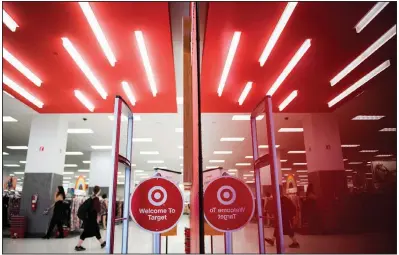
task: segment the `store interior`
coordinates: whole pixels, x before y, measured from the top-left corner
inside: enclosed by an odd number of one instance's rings
[[[297,212],[305,219],[297,221],[295,226],[301,246],[298,250],[286,248],[287,253],[387,253],[396,252],[397,76],[396,4],[390,1],[360,33],[353,27],[377,3],[323,2],[301,2],[296,5],[266,59],[260,56],[280,19],[290,5],[286,2],[235,3],[231,2],[204,3],[199,7],[200,85],[200,124],[202,171],[221,167],[223,171],[243,181],[255,192],[254,166],[250,114],[272,88],[274,134],[278,158],[277,169],[284,194],[300,201]],[[81,227],[72,208],[65,224],[71,234],[65,239],[12,238],[10,231],[12,216],[25,214],[20,208],[21,198],[33,195],[24,193],[28,153],[55,149],[47,140],[44,144],[32,143],[32,125],[46,115],[68,124],[64,155],[62,182],[71,208],[79,206],[99,180],[109,178],[94,172],[93,155],[104,155],[112,161],[113,132],[115,127],[114,108],[115,95],[121,96],[133,112],[131,191],[141,182],[153,176],[157,167],[182,173],[177,182],[184,196],[184,213],[177,226],[177,235],[162,239],[162,252],[166,252],[165,241],[170,253],[187,253],[187,233],[190,223],[191,183],[184,177],[197,178],[185,159],[189,146],[184,138],[188,106],[194,99],[187,97],[187,73],[191,68],[187,58],[187,32],[183,18],[189,19],[189,3],[149,3],[95,2],[90,5],[108,41],[112,57],[97,38],[84,13],[84,7],[76,2],[8,2],[3,4],[2,178],[3,182],[3,252],[11,253],[58,253],[72,252]],[[335,169],[308,169],[309,149],[305,135],[330,137],[329,131],[306,130],[306,120],[313,116],[324,116],[336,125],[342,169],[336,169],[344,173],[345,193],[334,206],[340,211],[334,230],[326,227],[311,234],[303,206],[306,202],[308,185],[315,180],[309,177],[310,172]],[[256,212],[252,221],[233,235],[234,253],[258,253]],[[130,220],[129,235],[129,253],[151,253],[152,236]],[[331,86],[330,80],[374,43],[393,28],[396,32]],[[269,155],[266,117],[264,113],[256,118],[259,155]],[[122,218],[125,183],[125,169],[120,165],[117,182],[117,218]],[[205,236],[205,252],[224,253],[223,236],[216,232],[214,237]],[[272,192],[270,166],[261,168],[262,205],[268,192]],[[85,73],[68,47],[65,37],[74,45],[95,76]],[[309,46],[290,71],[286,72],[287,65],[307,41]],[[331,101],[360,79],[362,84],[332,105]],[[121,249],[121,224],[116,224],[115,253]],[[82,196],[69,193],[82,179],[86,190]],[[27,75],[6,56],[6,50],[34,76]],[[102,252],[94,239],[87,242],[88,252]],[[4,10],[18,25],[13,29],[4,22]],[[91,100],[92,108],[76,96],[77,89]],[[33,101],[14,87],[15,83],[33,95]],[[53,160],[43,158],[35,167],[39,173],[40,168]],[[120,136],[121,147],[128,145],[126,132]],[[383,63],[389,64],[376,74],[370,71]],[[296,95],[283,107],[287,97],[295,91]],[[122,115],[121,125],[127,129],[127,118]],[[387,170],[381,174],[376,170],[382,164]],[[266,227],[265,235],[272,235],[273,228]],[[41,215],[43,225],[51,218]],[[267,247],[267,252],[274,253],[276,247]],[[142,43],[139,31],[145,36]],[[36,85],[34,77],[41,77]],[[106,92],[106,100],[99,86]],[[147,52],[143,56],[143,44]],[[128,93],[123,82],[130,88]],[[237,43],[233,54],[232,46]]]

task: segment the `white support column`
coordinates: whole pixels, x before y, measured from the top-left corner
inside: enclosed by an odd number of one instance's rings
[[[90,162],[89,185],[89,192],[96,185],[102,189],[102,193],[108,194],[113,172],[112,161],[111,151],[93,151],[90,158],[91,164]]]

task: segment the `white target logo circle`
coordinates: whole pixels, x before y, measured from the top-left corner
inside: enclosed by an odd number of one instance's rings
[[[230,186],[225,185],[221,187],[220,187],[217,192],[217,198],[220,203],[224,205],[230,205],[235,202],[236,198],[236,193],[234,189]]]
[[[163,187],[159,186],[155,186],[151,188],[148,193],[148,199],[150,203],[154,206],[160,206],[162,205],[166,202],[167,198],[167,193],[165,189]],[[158,200],[162,198],[163,199],[159,201]],[[157,201],[155,201],[156,199]],[[155,197],[155,200],[154,199]]]

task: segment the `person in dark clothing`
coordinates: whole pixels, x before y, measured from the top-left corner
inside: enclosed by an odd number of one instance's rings
[[[90,209],[88,213],[88,217],[83,222],[83,226],[84,230],[80,236],[80,239],[76,247],[75,246],[75,251],[82,251],[86,250],[82,245],[82,244],[86,238],[93,237],[95,236],[100,243],[102,248],[106,247],[106,242],[102,240],[100,232],[99,224],[101,208],[101,204],[98,196],[102,190],[98,187],[100,186],[95,186],[93,190],[93,195],[88,199],[92,199]]]
[[[295,216],[296,214],[296,210],[295,206],[291,200],[288,197],[284,196],[280,185],[281,210],[282,214],[282,219],[283,235],[287,235],[291,238],[292,242],[293,243],[288,246],[291,248],[299,248],[300,246],[297,240],[296,239],[294,231],[292,227],[292,220]],[[278,222],[276,218],[275,223],[274,234],[272,238],[265,238],[266,242],[273,246],[274,245],[276,236],[278,235],[277,230],[277,226]],[[275,214],[277,218],[277,213],[275,213]]]
[[[55,226],[57,226],[57,231],[58,229],[59,234],[57,238],[64,238],[63,228],[62,225],[65,215],[64,211],[64,207],[65,193],[63,186],[58,186],[58,189],[55,195],[55,202],[50,208],[45,211],[45,215],[52,207],[54,207],[52,216],[46,235],[42,238],[47,239],[49,239]]]

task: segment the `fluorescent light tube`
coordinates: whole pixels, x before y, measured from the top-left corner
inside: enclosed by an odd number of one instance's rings
[[[298,170],[295,172],[300,173],[307,173],[309,171],[305,170]]]
[[[287,162],[289,160],[285,159],[280,159],[280,162]]]
[[[65,171],[64,170],[63,175],[70,175],[75,173],[73,172],[69,172]]]
[[[390,2],[377,2],[367,13],[356,25],[355,28],[357,33],[359,33],[376,17],[386,6]]]
[[[215,154],[219,155],[232,154],[232,151],[214,151],[214,155]]]
[[[19,121],[10,116],[3,116],[3,122],[17,122]]]
[[[380,154],[378,155],[374,156],[376,157],[391,157],[394,155],[390,154]]]
[[[93,133],[93,130],[91,129],[69,129],[68,128],[67,133],[72,134],[86,134]]]
[[[209,160],[209,163],[223,163],[226,161],[224,160]]]
[[[240,142],[244,141],[245,138],[243,137],[223,137],[219,140],[222,142]]]
[[[292,170],[292,168],[281,168],[282,171],[288,171]]]
[[[229,169],[228,172],[237,172],[237,169]]]
[[[73,178],[72,177],[63,177],[64,180],[68,180]]]
[[[244,177],[253,177],[253,174],[243,174]]]
[[[150,62],[145,43],[142,31],[135,31],[135,35],[136,39],[139,49],[140,54],[142,58],[143,63],[147,76],[147,78],[149,82],[150,88],[152,92],[153,97],[155,97],[157,93],[157,89],[156,84],[154,77],[154,76]]]
[[[90,172],[90,170],[88,169],[79,169],[78,172]]]
[[[122,84],[122,87],[127,97],[132,105],[134,106],[136,102],[136,100],[130,88],[129,84],[125,81],[124,81],[120,84]]]
[[[152,138],[133,138],[133,142],[135,143],[142,142],[152,142],[153,141]]]
[[[93,112],[95,108],[93,104],[83,95],[83,93],[78,90],[74,90],[75,97],[90,111]]]
[[[329,102],[328,101],[328,106],[331,107],[333,106],[350,94],[362,86],[367,82],[383,71],[390,66],[390,62],[391,61],[387,60],[377,67],[370,72],[345,90]]]
[[[374,153],[379,151],[377,150],[362,150],[358,152],[362,153]]]
[[[281,111],[285,109],[297,96],[298,95],[298,91],[296,90],[289,94],[288,97],[285,99],[283,101],[279,106],[279,111]]]
[[[9,153],[5,152],[3,152],[2,155],[9,155]]]
[[[83,152],[65,152],[65,155],[83,155]]]
[[[288,154],[304,154],[307,152],[305,151],[288,151]]]
[[[28,146],[6,146],[6,148],[13,150],[28,150]]]
[[[234,165],[239,166],[249,166],[252,164],[250,163],[237,163]]]
[[[240,39],[241,32],[234,32],[234,34],[231,42],[226,61],[224,66],[219,84],[218,91],[218,96],[220,97],[222,94],[231,66],[237,49]]]
[[[107,150],[112,149],[112,146],[98,145],[92,145],[91,148],[95,150]]]
[[[248,82],[245,87],[240,96],[238,101],[239,105],[242,105],[246,98],[249,92],[252,88],[252,82]]]
[[[25,172],[14,172],[14,174],[19,175],[24,175]]]
[[[113,53],[103,32],[95,16],[95,15],[88,2],[78,2],[90,26],[97,40],[101,47],[111,66],[115,66],[116,60],[116,59]]]
[[[306,163],[293,163],[293,165],[301,166],[306,165],[308,164]]]
[[[376,51],[389,40],[394,36],[396,35],[396,25],[395,25],[390,29],[376,41],[371,45],[355,59],[341,71],[332,79],[330,81],[330,85],[333,86],[335,85],[345,77],[358,66]]]
[[[64,37],[60,39],[62,39],[63,45],[64,47],[78,66],[85,75],[90,82],[103,99],[106,99],[108,95],[102,85],[93,73],[82,57],[75,48],[68,38]]]
[[[19,94],[27,100],[39,108],[43,108],[43,102],[42,102],[38,99],[28,92],[23,88],[5,75],[3,73],[3,83]]]
[[[263,67],[271,52],[278,40],[283,30],[287,23],[295,8],[298,3],[296,2],[288,2],[286,7],[279,20],[266,45],[259,60],[260,66],[262,66]]]
[[[350,162],[347,164],[351,165],[362,164],[362,162]]]
[[[273,84],[267,93],[267,95],[268,95],[272,96],[276,91],[285,79],[297,64],[310,47],[311,45],[311,40],[307,38],[304,42],[287,65]]]
[[[18,27],[19,27],[18,25],[8,13],[3,9],[3,23],[13,32],[15,32]]]
[[[344,148],[351,148],[358,147],[361,145],[357,144],[342,144],[341,147]]]
[[[382,128],[384,129],[378,130],[381,132],[396,132],[396,128]]]
[[[269,148],[268,145],[259,145],[258,148],[261,149],[268,149]],[[275,145],[276,148],[279,148],[281,146],[279,145]]]
[[[160,153],[157,151],[140,151],[140,154],[143,155],[157,155]]]
[[[277,131],[280,132],[302,132],[305,130],[302,128],[281,128]]]
[[[354,120],[379,120],[385,117],[386,116],[378,115],[359,115],[351,119]]]
[[[348,169],[344,171],[348,172],[352,172],[354,170]]]
[[[250,115],[233,115],[232,120],[250,120]],[[260,115],[256,117],[256,120],[262,120],[264,117],[264,115]]]
[[[64,166],[65,168],[70,167],[78,167],[78,165],[76,164],[64,164]]]
[[[5,164],[2,166],[7,167],[20,167],[20,165],[18,164]]]
[[[6,49],[3,46],[3,58],[8,62],[20,72],[28,79],[37,86],[40,87],[42,83],[42,80],[39,78],[30,70],[24,65],[16,58]]]
[[[252,157],[254,156],[245,156],[245,158],[250,159],[254,158]]]
[[[159,164],[157,163],[161,164],[165,162],[162,160],[148,160],[147,163],[152,164]]]

